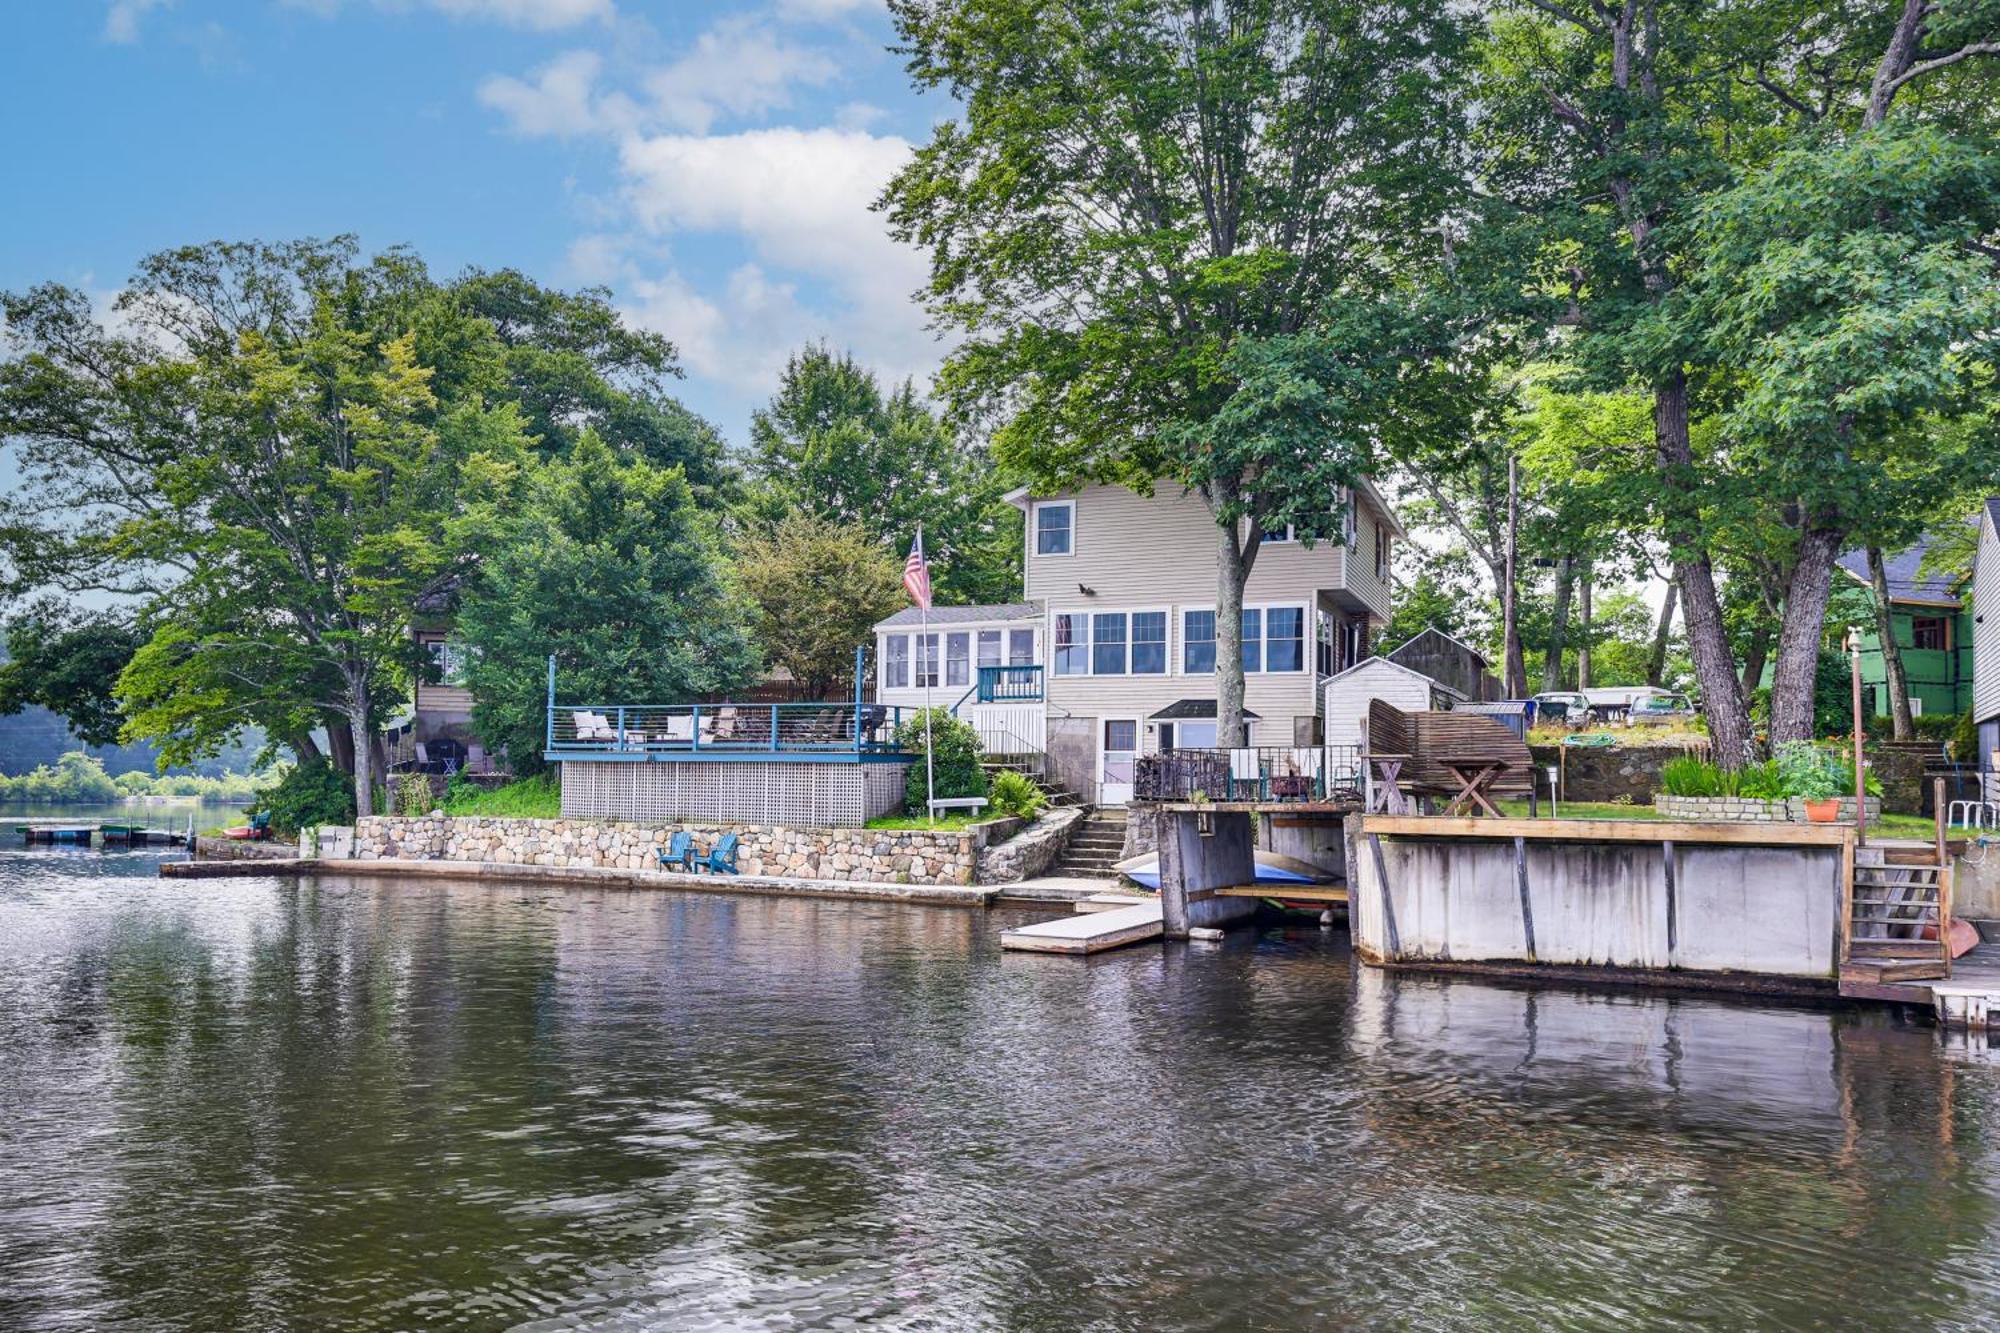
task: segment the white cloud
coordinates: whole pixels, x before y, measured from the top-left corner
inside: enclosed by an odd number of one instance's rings
[[[881,8],[882,0],[779,0],[778,12],[785,17],[810,21],[827,21],[844,17],[859,10]]]
[[[378,8],[394,10],[425,8],[459,19],[492,21],[515,27],[545,31],[556,30],[590,22],[610,22],[617,14],[612,0],[374,0]],[[341,8],[344,0],[281,0],[288,7],[304,10],[322,17],[333,17]],[[121,3],[154,3],[158,0],[117,0]]]
[[[595,96],[595,84],[602,67],[602,58],[590,51],[573,51],[560,56],[535,72],[532,83],[509,76],[492,76],[482,82],[477,92],[481,103],[505,114],[516,133],[533,136],[574,137],[583,134],[631,127],[638,111],[624,95]]]
[[[741,17],[722,20],[700,35],[692,49],[675,62],[650,74],[644,83],[662,123],[675,128],[705,133],[719,115],[750,116],[789,106],[794,85],[820,86],[829,82],[840,72],[836,63],[823,53],[794,43],[752,19]]]
[[[169,0],[113,0],[108,8],[103,29],[104,40],[120,44],[131,44],[139,39],[141,21],[148,12],[164,6]]]

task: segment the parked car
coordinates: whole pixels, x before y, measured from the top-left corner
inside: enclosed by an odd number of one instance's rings
[[[1593,720],[1591,703],[1585,695],[1577,692],[1554,691],[1538,694],[1533,697],[1536,720],[1581,725]]]
[[[1688,695],[1668,692],[1650,694],[1634,700],[1629,715],[1631,724],[1660,724],[1684,721],[1695,716],[1696,710]]]

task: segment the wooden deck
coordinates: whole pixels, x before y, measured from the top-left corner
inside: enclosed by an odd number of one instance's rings
[[[1108,911],[1078,913],[1037,924],[1002,931],[1001,942],[1004,949],[1072,955],[1085,955],[1162,937],[1163,923],[1161,904],[1155,901]]]
[[[1843,978],[1839,987],[1840,996],[1847,998],[1919,1005],[1926,1009],[1934,1009],[1933,987],[1985,987],[2000,995],[2000,944],[1983,942],[1951,963],[1951,977],[1879,983],[1858,982]]]

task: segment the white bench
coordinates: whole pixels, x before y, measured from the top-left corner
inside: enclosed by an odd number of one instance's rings
[[[935,798],[926,802],[933,818],[941,811],[965,809],[977,812],[983,810],[989,803],[986,797],[965,797],[961,798]]]

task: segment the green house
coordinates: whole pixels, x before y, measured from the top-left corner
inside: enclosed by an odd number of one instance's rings
[[[1927,544],[1922,543],[1885,558],[1895,636],[1902,653],[1913,714],[1963,713],[1973,707],[1973,615],[1964,600],[1968,582],[1966,573],[1926,574],[1921,567]],[[1881,643],[1871,624],[1862,638],[1861,662],[1863,685],[1873,716],[1884,716],[1890,711]],[[1857,549],[1840,557],[1839,571],[1865,587],[1871,586],[1865,551]]]

